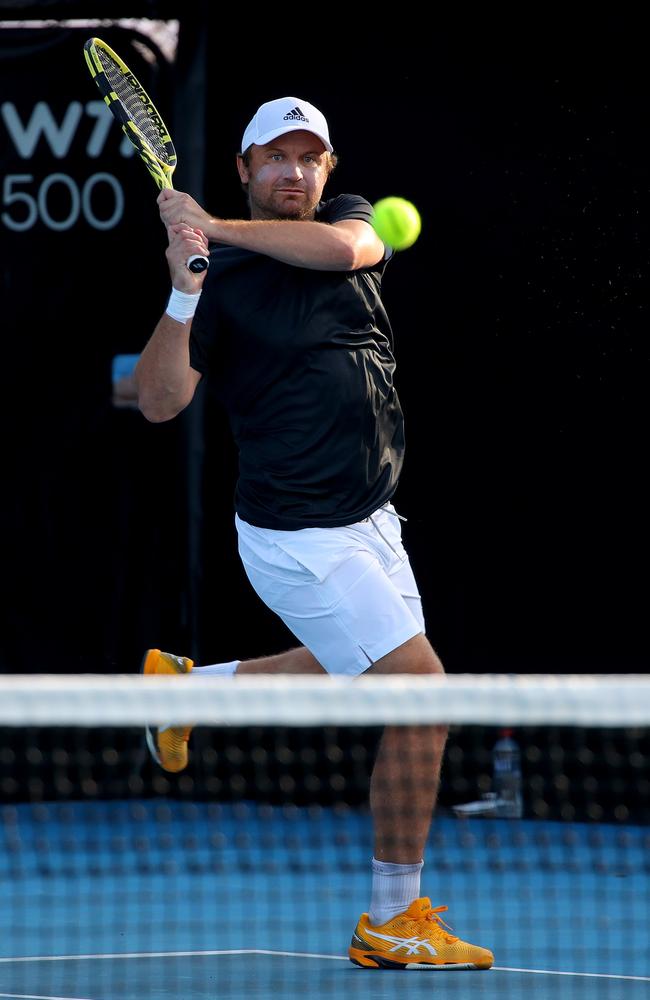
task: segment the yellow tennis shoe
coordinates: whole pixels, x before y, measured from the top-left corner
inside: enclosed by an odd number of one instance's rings
[[[155,739],[150,728],[146,727],[146,737],[147,745],[154,760],[167,772],[179,772],[186,768],[188,761],[188,742],[192,727],[174,727],[170,726],[157,728]],[[192,659],[164,652],[157,649],[148,649],[144,657],[141,672],[146,675],[178,675],[190,673],[194,665]]]
[[[494,960],[492,952],[484,948],[472,945],[449,933],[451,929],[439,918],[439,913],[447,910],[447,906],[432,908],[429,898],[423,897],[413,901],[407,910],[380,926],[370,925],[367,912],[362,915],[355,930],[349,950],[349,957],[353,963],[364,968],[405,969],[411,968],[440,970],[444,968],[457,969],[490,969]]]

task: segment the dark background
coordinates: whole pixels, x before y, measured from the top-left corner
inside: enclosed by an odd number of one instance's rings
[[[647,573],[648,175],[647,105],[650,79],[640,23],[622,16],[582,23],[475,19],[466,12],[433,23],[370,24],[328,8],[320,25],[307,25],[297,10],[263,20],[236,12],[227,35],[217,5],[160,3],[23,5],[0,4],[2,18],[31,15],[180,17],[179,63],[133,66],[147,80],[176,140],[180,163],[174,181],[226,217],[246,214],[233,162],[244,127],[262,101],[288,94],[311,101],[325,112],[339,160],[329,192],[354,191],[373,201],[390,193],[408,197],[423,213],[422,238],[388,267],[384,294],[396,337],[398,385],[406,415],[407,461],[395,504],[408,519],[403,533],[422,592],[430,637],[450,671],[647,671]],[[292,639],[252,593],[237,560],[231,502],[237,461],[221,415],[207,398],[168,425],[148,425],[138,413],[111,407],[110,363],[114,353],[140,352],[166,302],[168,279],[152,181],[139,163],[120,161],[114,148],[90,165],[81,146],[56,163],[42,144],[28,166],[18,158],[0,121],[2,173],[39,176],[59,170],[76,177],[107,169],[122,179],[128,206],[122,225],[108,234],[79,226],[57,233],[38,225],[19,235],[0,225],[3,291],[2,630],[0,668],[3,672],[137,671],[144,648],[156,645],[210,662],[277,652]],[[131,36],[109,27],[72,31],[55,26],[37,34],[0,30],[1,101],[13,101],[27,119],[35,101],[46,101],[61,117],[69,102],[97,100],[80,51],[86,36],[98,33],[131,63]]]

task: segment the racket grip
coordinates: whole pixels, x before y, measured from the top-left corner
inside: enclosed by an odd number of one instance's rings
[[[186,263],[189,270],[195,273],[200,273],[207,269],[209,265],[209,259],[203,255],[195,254],[189,257]]]

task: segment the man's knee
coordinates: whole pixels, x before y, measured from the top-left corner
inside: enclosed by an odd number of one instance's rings
[[[380,673],[387,673],[440,674],[444,673],[444,668],[437,654],[424,634],[418,634],[377,661],[369,668],[369,672]]]

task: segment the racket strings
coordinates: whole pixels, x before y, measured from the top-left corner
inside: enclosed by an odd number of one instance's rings
[[[163,133],[168,138],[165,127],[148,96],[133,75],[126,76],[121,67],[115,64],[105,51],[98,49],[97,53],[106,77],[111,87],[125,108],[126,112],[158,159],[167,164],[173,161],[165,141],[162,137]]]

